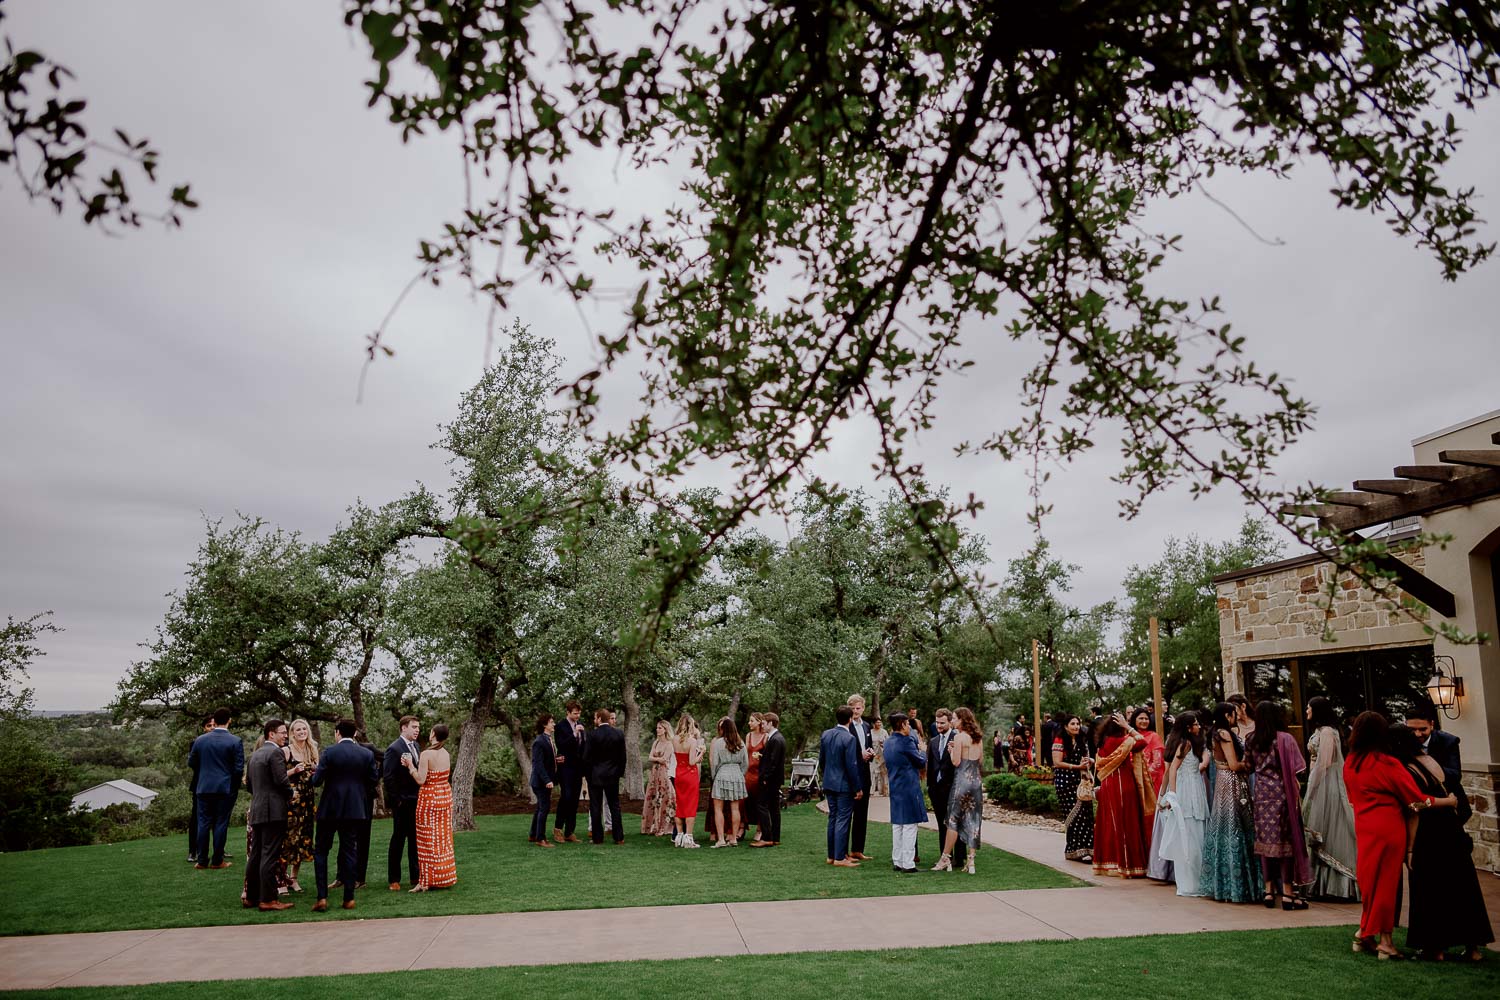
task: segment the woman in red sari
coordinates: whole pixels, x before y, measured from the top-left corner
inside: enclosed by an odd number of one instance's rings
[[[1155,731],[1152,715],[1146,707],[1135,709],[1130,719],[1131,727],[1144,741],[1143,758],[1154,790],[1159,797],[1166,777],[1166,765],[1163,740]]]
[[[1401,883],[1403,863],[1411,841],[1405,815],[1427,808],[1457,805],[1453,795],[1437,798],[1424,795],[1401,763],[1384,751],[1388,721],[1379,712],[1367,711],[1356,718],[1349,740],[1349,753],[1344,766],[1345,784],[1354,813],[1356,842],[1356,874],[1362,901],[1361,923],[1352,947],[1355,952],[1375,951],[1381,959],[1405,957],[1394,945],[1391,934],[1397,917],[1397,894]]]
[[[1154,817],[1156,798],[1142,755],[1145,748],[1144,738],[1131,728],[1123,715],[1115,713],[1103,723],[1097,736],[1098,752],[1095,766],[1099,784],[1096,794],[1096,814],[1093,856],[1094,874],[1133,878],[1146,877],[1150,842],[1149,819]]]

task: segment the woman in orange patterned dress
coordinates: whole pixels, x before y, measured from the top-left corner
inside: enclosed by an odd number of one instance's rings
[[[453,886],[457,880],[453,843],[452,796],[449,781],[451,758],[444,744],[450,732],[445,724],[436,724],[430,731],[428,748],[422,751],[418,761],[413,762],[407,754],[402,754],[402,760],[420,787],[416,810],[416,835],[419,871],[419,881],[410,891],[414,893]]]

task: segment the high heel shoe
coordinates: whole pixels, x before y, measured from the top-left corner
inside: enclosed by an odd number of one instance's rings
[[[940,858],[938,862],[932,867],[931,871],[937,872],[942,871],[952,872],[952,866],[951,857],[945,853]]]
[[[1274,909],[1276,904],[1275,893],[1268,892],[1264,894],[1262,901],[1265,908]]]
[[[971,876],[976,874],[974,857],[972,853],[967,858],[965,869],[966,873]]]
[[[1287,897],[1283,896],[1281,907],[1284,911],[1298,911],[1309,909],[1309,904],[1304,900],[1292,898],[1289,902]]]

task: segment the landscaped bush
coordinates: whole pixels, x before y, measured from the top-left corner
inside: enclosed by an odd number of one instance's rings
[[[1049,785],[1033,783],[1027,791],[1027,806],[1034,811],[1041,812],[1055,812],[1058,808],[1058,800],[1055,790]]]

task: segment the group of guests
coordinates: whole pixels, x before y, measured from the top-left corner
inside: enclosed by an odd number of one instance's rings
[[[926,738],[915,709],[890,713],[883,726],[864,721],[864,698],[857,693],[835,711],[835,725],[820,736],[819,766],[822,792],[828,807],[826,864],[850,868],[875,859],[865,853],[869,798],[873,773],[881,773],[890,799],[893,869],[901,874],[918,871],[917,830],[929,817],[923,794],[924,778],[938,826],[941,854],[932,871],[954,871],[955,864],[974,875],[982,817],[983,796],[981,769],[985,736],[970,708],[940,709],[935,713],[935,734]]]
[[[1463,824],[1471,813],[1462,786],[1457,738],[1437,731],[1431,705],[1417,705],[1405,721],[1393,724],[1377,711],[1357,716],[1348,739],[1349,758],[1331,702],[1319,696],[1308,701],[1306,754],[1289,731],[1281,705],[1263,700],[1252,711],[1244,695],[1234,695],[1209,711],[1186,711],[1174,719],[1165,744],[1154,730],[1148,709],[1131,709],[1087,725],[1076,715],[1057,713],[1042,729],[1051,743],[1055,790],[1066,815],[1065,858],[1092,863],[1094,874],[1175,882],[1177,895],[1302,910],[1310,899],[1363,903],[1363,914],[1354,950],[1400,958],[1392,940],[1404,864],[1411,888],[1408,943],[1426,957],[1441,960],[1455,946],[1474,961],[1493,937]]]
[[[750,714],[747,735],[742,737],[733,717],[720,718],[710,742],[693,716],[684,712],[674,725],[665,720],[656,721],[641,819],[642,835],[669,838],[676,848],[699,848],[695,833],[704,763],[706,758],[712,806],[705,821],[717,849],[746,843],[755,849],[779,846],[781,828],[781,792],[786,776],[786,744],[775,712]],[[600,845],[609,831],[615,844],[623,843],[624,832],[619,802],[619,782],[626,768],[626,743],[609,708],[595,711],[593,729],[583,727],[581,703],[569,700],[560,724],[549,712],[538,716],[531,752],[531,788],[537,800],[528,839],[542,848],[579,841],[576,832],[578,801],[586,781],[588,793],[590,839]],[[546,827],[555,789],[558,794],[555,823],[549,840]]]
[[[194,812],[189,831],[191,859],[199,870],[230,868],[226,847],[229,817],[241,788],[250,793],[246,831],[246,862],[241,894],[243,907],[275,912],[294,907],[281,896],[304,891],[298,879],[304,862],[314,862],[316,893],[315,911],[327,911],[330,888],[341,888],[344,910],[355,909],[355,890],[365,885],[377,787],[383,782],[386,805],[394,819],[388,852],[389,890],[401,890],[401,855],[406,854],[411,893],[449,887],[457,882],[452,835],[451,757],[445,747],[449,734],[446,724],[433,725],[425,747],[418,745],[420,722],[414,715],[401,718],[399,736],[381,756],[350,719],[335,722],[336,742],[321,751],[306,720],[267,719],[247,761],[242,741],[230,732],[231,711],[222,707],[206,720],[189,753]],[[335,881],[329,883],[328,858],[337,840]]]

